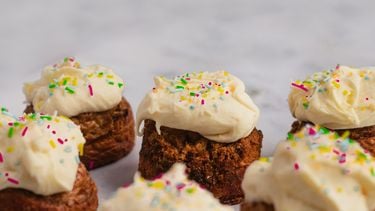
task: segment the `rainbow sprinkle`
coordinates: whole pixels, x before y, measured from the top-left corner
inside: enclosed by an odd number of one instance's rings
[[[185,104],[190,110],[194,110],[198,106],[205,106],[209,105],[217,108],[218,104],[217,102],[225,99],[225,97],[233,93],[235,88],[230,86],[233,80],[233,76],[232,76],[227,72],[224,71],[215,72],[213,73],[203,72],[195,73],[197,72],[188,73],[178,76],[173,79],[169,79],[162,77],[158,77],[158,80],[160,80],[166,85],[162,86],[153,88],[153,93],[157,93],[161,91],[164,91],[177,97],[179,103]]]

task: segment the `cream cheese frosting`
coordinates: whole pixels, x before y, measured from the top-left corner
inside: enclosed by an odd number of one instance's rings
[[[142,131],[140,131],[141,124],[145,119],[150,119],[156,121],[156,127],[159,133],[162,126],[197,132],[208,139],[219,142],[227,143],[234,142],[244,137],[248,136],[255,127],[259,117],[259,110],[245,91],[245,86],[241,80],[225,71],[218,71],[214,72],[187,73],[172,79],[168,79],[164,77],[155,77],[155,88],[149,93],[145,97],[138,107],[136,123],[138,134],[142,136]]]
[[[6,108],[2,108],[0,116],[0,191],[9,188],[16,188],[25,189],[37,194],[46,196],[62,192],[68,192],[72,190],[75,182],[79,162],[79,151],[81,154],[85,140],[78,126],[68,119],[63,117],[37,114],[25,114],[20,117],[15,117],[8,112]]]
[[[144,180],[138,172],[135,176],[133,184],[127,187],[120,188],[112,198],[104,202],[99,209],[99,211],[164,211],[168,210],[179,211],[202,210],[209,211],[234,211],[229,206],[221,205],[218,200],[214,198],[212,194],[206,190],[201,188],[199,184],[193,181],[189,181],[185,172],[186,168],[183,164],[178,163],[173,165],[170,170],[159,178],[152,181]]]
[[[338,65],[335,69],[318,72],[309,77],[303,81],[297,81],[292,83],[292,89],[289,95],[289,105],[292,115],[299,120],[321,125],[333,129],[349,129],[358,128],[375,125],[375,68],[354,68]]]
[[[340,136],[336,133],[322,127],[308,125],[296,134],[289,134],[287,140],[282,142],[278,145],[273,158],[262,158],[249,166],[245,174],[242,186],[245,193],[245,200],[248,202],[265,202],[274,205],[275,209],[282,211],[286,210],[329,211],[371,211],[375,210],[375,159],[369,152],[365,150],[355,141],[349,138],[349,133],[347,132]]]
[[[120,103],[124,86],[124,81],[110,69],[100,65],[93,65],[85,67],[81,67],[79,62],[72,58],[65,58],[63,62],[52,66],[47,66],[43,71],[40,79],[34,82],[29,83],[25,83],[23,90],[26,97],[27,101],[33,105],[35,111],[47,114],[53,114],[57,111],[59,115],[71,117],[86,112],[98,112],[108,110]]]

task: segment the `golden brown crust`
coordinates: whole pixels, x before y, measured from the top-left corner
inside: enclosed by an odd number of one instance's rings
[[[343,134],[346,130],[350,132],[350,138],[360,143],[360,144],[363,148],[367,150],[374,156],[375,156],[375,126],[371,126],[367,127],[353,129],[343,130],[332,130],[335,131],[339,134]],[[307,124],[313,124],[311,123],[299,121],[295,121],[292,125],[292,129],[289,131],[292,133],[298,132],[300,130]]]
[[[240,211],[273,211],[275,210],[273,205],[262,202],[258,202],[250,203],[246,202],[242,204],[241,205]]]
[[[250,135],[233,143],[218,143],[207,139],[195,132],[165,127],[161,127],[161,135],[158,134],[155,127],[155,122],[151,120],[146,120],[144,126],[144,133],[142,147],[140,153],[139,171],[146,179],[151,179],[168,170],[175,162],[182,162],[186,164],[190,179],[194,180],[201,184],[210,191],[223,203],[228,204],[237,204],[242,202],[244,196],[241,188],[241,184],[245,171],[249,164],[260,157],[260,153],[263,135],[260,130],[254,129]]]
[[[29,191],[23,189],[19,189],[11,188],[0,191],[0,210],[9,211],[9,210],[30,211],[34,210],[37,211],[42,210],[57,211],[78,210],[95,211],[98,207],[98,202],[97,189],[95,184],[89,175],[86,169],[82,163],[78,167],[76,179],[72,192],[55,194],[50,196],[45,196],[37,195]]]
[[[102,112],[92,112],[80,114],[71,118],[80,128],[86,140],[86,144],[84,146],[84,155],[80,157],[82,163],[90,170],[109,164],[118,160],[130,153],[134,146],[135,138],[134,120],[132,110],[130,104],[123,98],[121,102],[115,108]],[[25,112],[28,113],[34,112],[32,104],[26,108]]]

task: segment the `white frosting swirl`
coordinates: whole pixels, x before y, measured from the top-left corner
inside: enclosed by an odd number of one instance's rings
[[[78,148],[82,151],[85,140],[79,128],[70,120],[63,117],[42,115],[38,114],[28,114],[18,118],[12,116],[3,107],[0,117],[0,190],[8,188],[19,188],[28,190],[36,194],[43,195],[50,195],[62,192],[68,192],[73,189],[79,162],[79,152]]]
[[[155,77],[155,88],[149,93],[145,97],[138,108],[136,124],[139,135],[143,135],[140,129],[141,122],[148,118],[155,121],[158,132],[160,133],[160,126],[164,126],[197,132],[203,136],[211,140],[225,143],[234,142],[244,137],[248,136],[255,127],[259,117],[259,111],[257,107],[245,92],[245,87],[242,81],[225,71],[212,72],[190,73],[180,76],[172,80],[161,77]]]
[[[46,67],[42,73],[41,79],[31,83],[25,83],[23,90],[26,96],[27,101],[33,105],[35,111],[47,114],[52,114],[56,111],[61,115],[70,117],[87,112],[98,112],[108,110],[116,106],[121,101],[124,84],[123,80],[113,73],[112,69],[99,65],[92,65],[85,68],[81,68],[79,63],[72,58],[65,58],[64,62],[53,66]]]
[[[369,211],[375,210],[375,159],[355,141],[348,138],[349,133],[345,133],[342,137],[324,128],[308,126],[296,134],[289,134],[288,140],[279,144],[273,158],[262,158],[249,166],[246,172],[242,186],[245,193],[246,202],[265,202],[274,205],[276,210],[298,210],[317,211],[321,210],[340,211]]]
[[[338,66],[333,70],[323,71],[314,74],[303,81],[297,81],[292,84],[293,88],[289,96],[289,106],[293,116],[302,121],[306,121],[322,125],[331,129],[349,129],[358,128],[375,125],[375,68],[361,68],[357,69],[344,66]]]
[[[182,211],[198,210],[213,211],[234,211],[228,206],[221,205],[218,200],[214,198],[212,194],[206,190],[202,189],[196,182],[188,180],[185,171],[186,167],[182,164],[177,163],[165,174],[161,178],[151,181],[146,180],[141,177],[139,173],[135,174],[134,183],[128,187],[119,189],[113,198],[103,203],[99,209],[99,211],[163,211],[167,210]]]

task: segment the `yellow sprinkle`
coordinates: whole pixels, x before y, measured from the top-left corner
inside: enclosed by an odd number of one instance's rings
[[[150,187],[157,189],[164,189],[164,183],[161,181],[157,181],[151,184],[153,185]]]
[[[262,157],[258,159],[260,160],[258,161],[265,162],[269,162],[269,158],[267,157]]]
[[[107,75],[107,78],[111,79],[112,78],[115,76],[111,75]]]
[[[327,153],[331,152],[331,148],[326,146],[319,146],[318,148],[321,154],[322,153]]]
[[[94,76],[93,75],[95,74],[92,73],[88,74],[89,79],[90,78]]]
[[[225,71],[224,72],[224,76],[228,76],[229,74],[229,72]]]
[[[333,83],[332,81],[332,85],[337,88],[340,88],[340,84],[334,81]]]
[[[343,191],[342,187],[338,187],[337,190],[337,192],[341,193]]]
[[[342,136],[343,139],[344,137],[344,139],[348,137],[349,137],[350,133],[349,131],[345,131]]]
[[[344,90],[343,93],[343,95],[346,95],[350,92],[348,90]]]
[[[185,96],[181,96],[180,99],[180,101],[185,101],[186,99],[186,97]]]
[[[54,150],[56,147],[56,145],[53,140],[50,140],[49,143]]]
[[[313,154],[309,157],[311,158],[309,159],[316,160],[316,156],[317,155]]]
[[[3,125],[0,121],[0,127],[4,126]]]
[[[81,156],[83,156],[83,143],[79,143],[81,144],[78,144],[79,154]]]
[[[58,123],[60,122],[60,119],[59,118],[55,118],[55,122]]]
[[[79,68],[80,67],[80,63],[79,62],[75,62],[74,65],[75,68]]]
[[[78,81],[77,78],[74,78],[72,82],[73,87],[74,86],[77,86],[78,85]]]
[[[297,143],[296,142],[292,142],[291,144],[291,148],[292,146],[293,148],[297,146]]]
[[[12,153],[14,151],[14,147],[10,147],[12,146],[8,147],[7,147],[6,151],[9,153]]]

